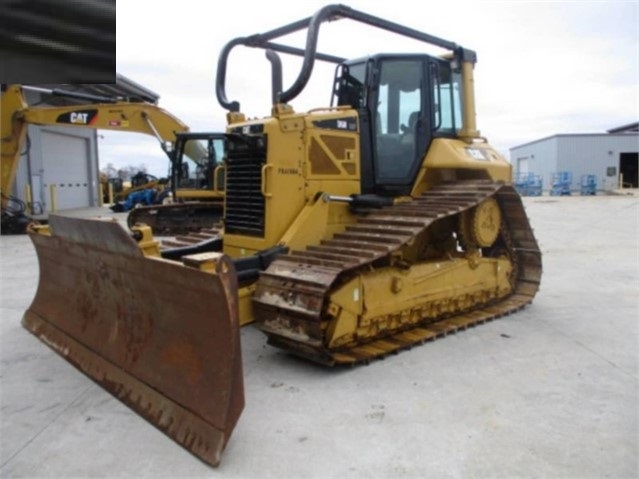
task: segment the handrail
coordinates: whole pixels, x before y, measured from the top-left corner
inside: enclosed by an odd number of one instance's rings
[[[262,166],[261,173],[261,193],[264,198],[268,198],[272,197],[272,193],[269,193],[267,190],[268,187],[267,182],[267,170],[273,168],[273,165],[269,164],[265,164]]]
[[[222,164],[220,164],[214,169],[213,176],[213,190],[216,194],[217,193],[222,190],[219,189],[220,184],[219,177],[221,171],[226,170],[226,166]]]

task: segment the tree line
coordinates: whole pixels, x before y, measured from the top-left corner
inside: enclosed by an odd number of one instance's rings
[[[130,181],[132,177],[138,173],[148,173],[146,164],[141,164],[137,166],[129,165],[120,168],[116,168],[112,163],[108,163],[106,166],[100,169],[100,172],[105,175],[109,179],[114,178],[118,178],[124,181]]]

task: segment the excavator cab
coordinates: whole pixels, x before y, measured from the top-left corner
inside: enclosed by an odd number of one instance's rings
[[[223,166],[225,134],[219,133],[177,133],[176,142],[171,160],[172,184],[176,185],[175,197],[192,195],[192,190],[204,190],[223,191],[224,187]]]
[[[173,236],[198,231],[204,228],[216,227],[223,215],[224,187],[224,161],[226,137],[225,133],[193,132],[180,132],[175,134],[175,142],[171,149],[167,151],[170,161],[170,179],[172,202],[164,198],[163,204],[133,209],[127,217],[127,223],[130,229],[134,229],[138,224],[144,224],[152,228],[155,234]]]

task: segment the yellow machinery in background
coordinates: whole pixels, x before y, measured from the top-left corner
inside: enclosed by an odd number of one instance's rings
[[[51,125],[148,134],[156,137],[171,162],[171,175],[175,183],[184,183],[180,175],[184,169],[181,165],[191,163],[200,168],[207,177],[207,182],[198,188],[173,188],[174,198],[183,204],[177,203],[154,209],[143,218],[144,207],[136,215],[152,226],[157,226],[151,222],[159,222],[164,230],[171,231],[171,220],[176,217],[178,230],[198,229],[215,223],[221,217],[223,193],[213,185],[213,171],[221,162],[221,157],[211,156],[211,151],[199,141],[180,142],[182,149],[178,152],[175,148],[179,134],[189,134],[189,128],[179,119],[167,111],[151,103],[126,101],[76,92],[46,89],[38,87],[17,85],[5,85],[0,100],[0,127],[1,179],[3,232],[23,232],[31,219],[23,213],[12,213],[11,205],[20,201],[11,196],[20,159],[27,145],[27,125]],[[87,104],[68,106],[28,106],[22,89],[33,89],[41,93],[83,101]],[[193,219],[190,225],[185,225],[185,219]],[[129,223],[134,224],[137,218],[132,218]]]
[[[173,235],[199,231],[213,227],[218,223],[222,216],[224,192],[224,167],[223,163],[225,134],[204,132],[177,132],[171,155],[170,198],[163,194],[165,201],[160,204],[135,208],[127,215],[127,223],[130,228],[142,223],[152,228],[155,234]]]
[[[23,321],[24,326],[183,446],[208,463],[216,465],[244,405],[239,327],[252,321],[267,334],[269,344],[327,366],[360,364],[511,313],[530,303],[538,290],[542,270],[541,255],[519,196],[511,184],[511,166],[476,129],[473,83],[475,52],[447,41],[341,5],[329,5],[306,19],[267,32],[231,40],[220,53],[215,91],[220,105],[228,111],[224,145],[225,205],[223,229],[214,233],[213,252],[182,255],[160,250],[149,228],[137,227],[132,238],[116,222],[52,217],[50,227],[36,228],[31,236],[41,264],[40,288]],[[344,17],[443,49],[444,54],[379,54],[352,60],[316,51],[321,23]],[[228,100],[225,89],[227,58],[237,45],[264,49],[273,69],[272,110],[269,117],[248,120],[237,102]],[[316,60],[337,63],[332,105],[297,113],[289,103],[305,88]],[[302,56],[301,72],[288,90],[282,87],[280,53]],[[305,50],[276,42],[278,38],[302,30],[308,31]]]

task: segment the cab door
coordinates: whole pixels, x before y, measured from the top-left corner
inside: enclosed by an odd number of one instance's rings
[[[377,58],[371,94],[372,128],[373,161],[376,192],[382,194],[408,194],[426,151],[432,139],[430,106],[431,102],[427,58],[423,56],[402,56]]]

